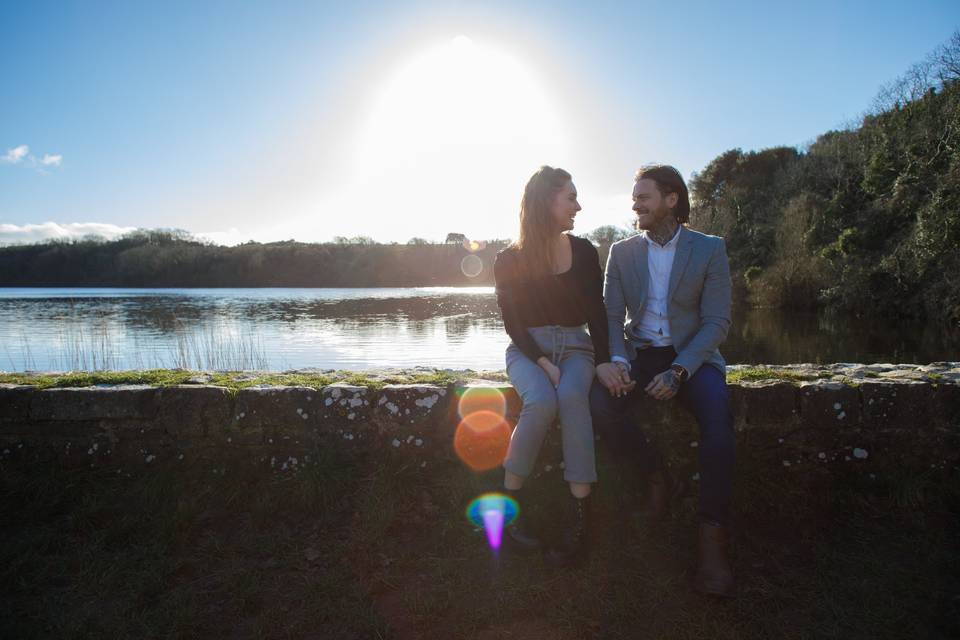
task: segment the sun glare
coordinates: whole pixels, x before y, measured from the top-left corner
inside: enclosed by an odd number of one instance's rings
[[[561,163],[566,156],[567,141],[558,106],[549,96],[543,81],[527,66],[506,52],[460,35],[445,43],[426,49],[401,65],[383,89],[356,144],[354,209],[369,215],[383,237],[415,236],[440,237],[452,231],[473,235],[489,227],[489,216],[502,216],[512,229],[523,183],[539,164]]]

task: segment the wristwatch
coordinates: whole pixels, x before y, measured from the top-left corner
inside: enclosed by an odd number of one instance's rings
[[[681,383],[685,382],[689,377],[689,372],[682,366],[678,364],[672,364],[670,368],[677,374],[678,378]]]

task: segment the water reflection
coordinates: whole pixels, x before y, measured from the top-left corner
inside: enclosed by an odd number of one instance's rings
[[[419,289],[208,289],[204,290],[46,289],[0,289],[0,368],[12,370],[124,369],[152,367],[285,369],[306,367],[358,369],[421,366],[502,370],[506,340],[492,288],[423,288]],[[960,340],[919,324],[887,323],[813,313],[784,313],[768,310],[737,309],[723,352],[729,363],[848,362],[923,362],[960,359]]]

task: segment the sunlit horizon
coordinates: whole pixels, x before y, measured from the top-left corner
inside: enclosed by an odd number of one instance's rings
[[[461,233],[471,238],[486,239],[494,211],[508,223],[495,225],[495,237],[513,236],[520,194],[527,178],[546,158],[559,165],[572,157],[566,133],[571,127],[560,112],[557,98],[550,96],[536,70],[498,45],[461,35],[424,47],[402,59],[375,93],[373,104],[366,109],[350,145],[353,150],[350,176],[336,193],[324,196],[316,211],[300,216],[273,229],[277,238],[299,235],[304,238],[363,235],[386,241],[405,241],[413,237],[442,241],[447,233]]]
[[[328,242],[339,236],[403,243],[415,238],[441,243],[452,232],[477,240],[516,238],[520,197],[525,180],[541,165],[561,166],[573,174],[583,208],[573,233],[584,235],[601,226],[629,224],[632,172],[643,163],[668,161],[689,178],[726,150],[802,146],[821,134],[856,123],[883,84],[894,79],[950,35],[960,18],[960,5],[937,0],[904,11],[899,3],[872,3],[868,25],[860,8],[815,0],[800,9],[747,2],[728,6],[692,1],[667,18],[644,3],[564,7],[538,2],[452,6],[433,2],[356,7],[282,1],[231,8],[228,22],[218,4],[173,1],[163,5],[66,5],[60,8],[9,3],[0,8],[8,36],[0,46],[0,77],[14,93],[0,104],[0,245],[96,235],[111,239],[137,229],[181,229],[216,244],[283,241]]]

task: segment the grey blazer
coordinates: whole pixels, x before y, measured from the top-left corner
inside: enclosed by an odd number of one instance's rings
[[[669,281],[667,307],[673,344],[678,354],[674,362],[684,367],[692,376],[703,363],[710,363],[725,372],[725,362],[718,349],[726,337],[731,321],[731,281],[724,240],[681,227]],[[639,234],[613,244],[610,249],[605,276],[604,297],[609,327],[610,353],[631,360],[636,357],[636,350],[641,344],[637,331],[649,284],[647,240]]]

